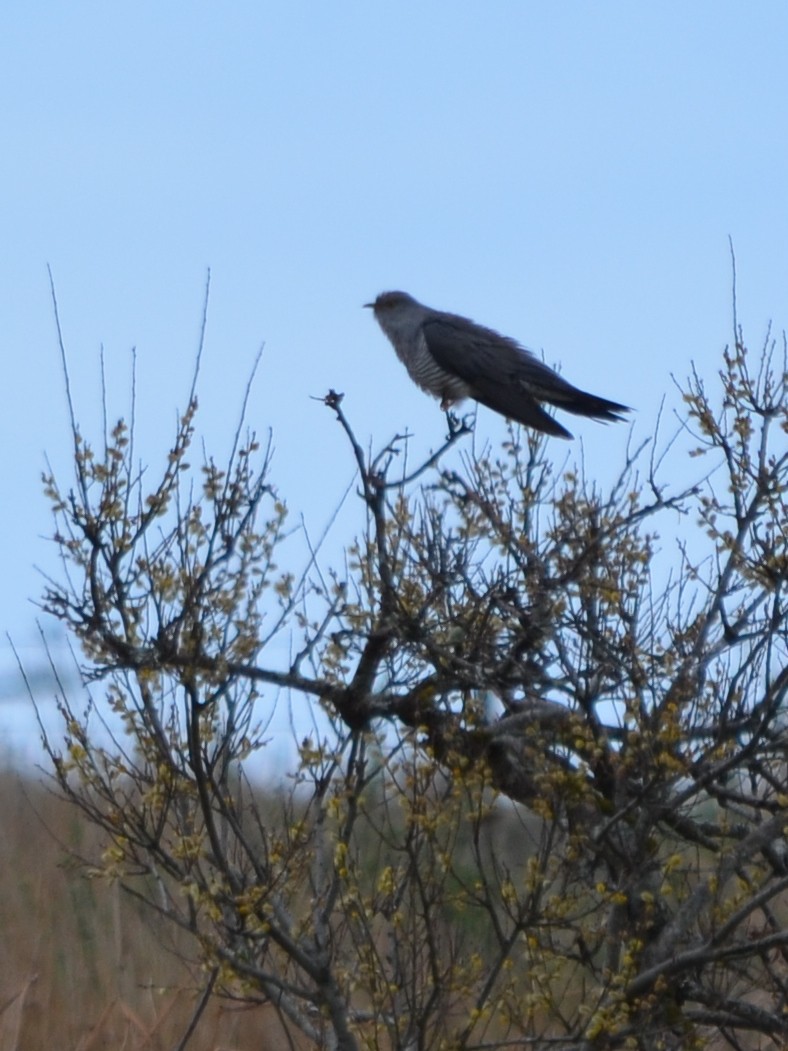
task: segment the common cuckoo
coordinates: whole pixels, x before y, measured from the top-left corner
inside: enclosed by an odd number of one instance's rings
[[[470,398],[515,421],[542,432],[564,438],[572,438],[571,434],[540,406],[541,401],[569,412],[603,421],[620,421],[623,413],[630,411],[627,406],[593,395],[574,387],[514,340],[461,316],[429,308],[402,291],[382,292],[369,307],[415,383],[439,399],[445,411],[461,400]]]

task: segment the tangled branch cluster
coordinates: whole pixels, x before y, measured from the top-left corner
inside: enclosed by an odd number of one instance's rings
[[[358,473],[363,525],[337,570],[325,570],[313,549],[301,573],[279,568],[290,541],[286,507],[269,478],[269,459],[253,439],[240,440],[226,469],[209,460],[197,473],[189,467],[196,400],[186,410],[158,483],[147,489],[122,420],[95,451],[74,426],[76,482],[67,492],[47,477],[64,572],[47,586],[43,604],[81,642],[93,705],[84,716],[65,697],[66,746],[49,746],[60,787],[107,835],[100,872],[118,879],[167,919],[190,932],[216,989],[276,1005],[284,1023],[321,1047],[778,1048],[788,1035],[787,690],[788,370],[767,345],[755,373],[741,341],[723,358],[721,407],[694,375],[684,393],[685,427],[702,478],[682,490],[659,481],[667,467],[640,449],[628,456],[615,483],[605,491],[572,470],[554,474],[541,441],[514,431],[497,455],[447,455],[466,431],[458,424],[443,449],[407,480],[395,475],[402,438],[368,459],[335,393],[325,399],[347,435]],[[266,749],[265,722],[284,699],[305,727],[290,792],[275,799],[249,782],[247,760]],[[108,704],[123,722],[109,745],[99,743],[91,726]]]

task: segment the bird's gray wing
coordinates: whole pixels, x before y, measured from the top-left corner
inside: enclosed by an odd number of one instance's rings
[[[425,339],[431,353],[441,367],[460,376],[474,391],[474,397],[486,405],[519,421],[554,434],[570,435],[554,421],[535,404],[544,401],[572,413],[606,422],[621,421],[630,410],[627,406],[595,395],[575,387],[514,341],[491,330],[452,315],[442,314],[424,323]]]
[[[556,373],[511,339],[464,319],[454,321],[453,317],[439,317],[424,322],[423,331],[429,352],[442,369],[463,379],[472,390],[473,397],[493,410],[527,426],[556,436],[571,437],[570,433],[541,408],[537,401],[546,401],[556,404],[569,403],[578,392]]]

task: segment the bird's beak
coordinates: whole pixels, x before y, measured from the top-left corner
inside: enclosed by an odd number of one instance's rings
[[[375,304],[372,302],[364,304],[363,305],[364,308],[374,309]]]

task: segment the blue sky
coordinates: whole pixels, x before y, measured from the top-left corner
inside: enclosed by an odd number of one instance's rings
[[[137,347],[140,446],[154,460],[168,444],[177,407],[183,407],[197,339],[206,271],[212,268],[212,289],[201,395],[201,429],[218,455],[228,450],[246,377],[259,345],[266,344],[250,415],[262,432],[272,426],[277,449],[273,475],[290,506],[318,533],[351,478],[351,463],[332,415],[309,397],[337,388],[362,440],[380,444],[407,426],[421,449],[437,445],[445,431],[442,414],[409,380],[362,304],[384,289],[403,288],[432,305],[461,312],[512,335],[560,365],[571,382],[636,407],[635,433],[650,434],[662,399],[678,404],[670,373],[685,376],[692,360],[710,377],[731,334],[729,235],[737,254],[739,318],[751,343],[759,346],[771,318],[779,331],[788,322],[788,6],[781,2],[605,3],[460,2],[394,3],[12,3],[0,12],[0,81],[3,99],[0,174],[0,427],[5,504],[0,622],[31,661],[36,659],[33,598],[41,591],[34,565],[51,566],[48,513],[38,482],[46,452],[61,472],[68,470],[67,422],[46,270],[53,267],[79,414],[89,429],[99,418],[98,354],[105,347],[114,413],[126,411],[131,347]],[[582,421],[574,427],[590,464],[615,465],[622,455],[627,431]],[[476,432],[484,440],[502,435],[499,420],[482,410]],[[9,694],[11,658],[5,642],[0,649],[0,693]]]

